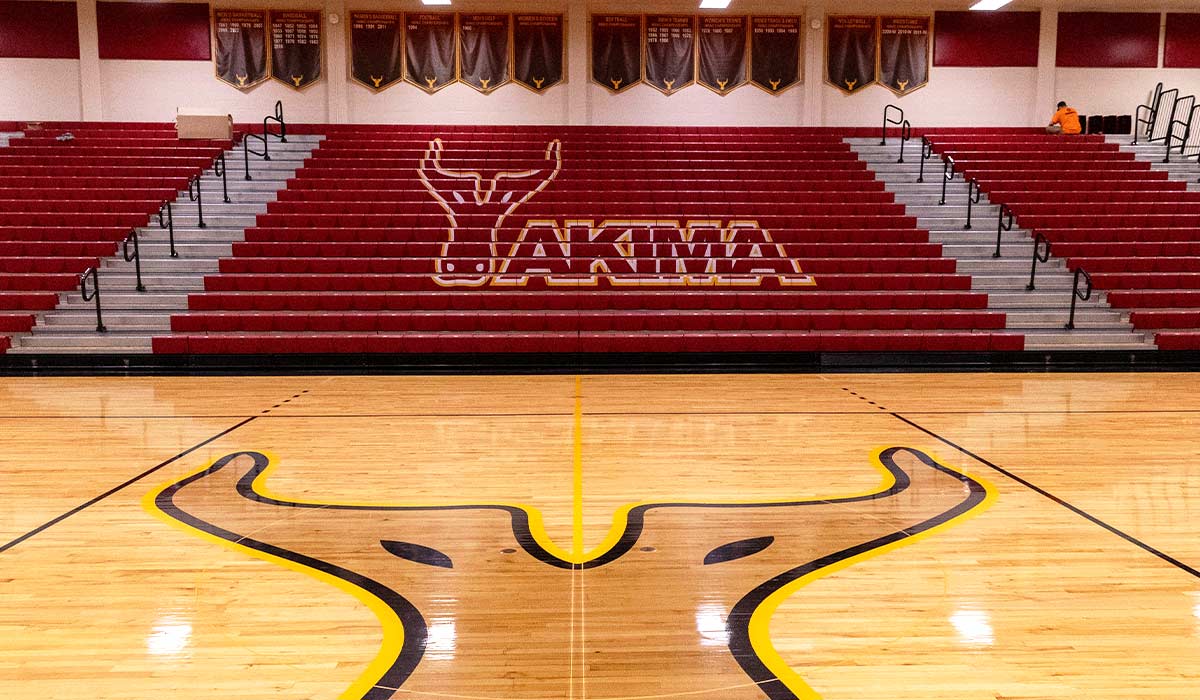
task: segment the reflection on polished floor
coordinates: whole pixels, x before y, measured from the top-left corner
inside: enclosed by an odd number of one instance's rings
[[[1200,686],[1200,407],[1192,375],[1150,374],[970,375],[382,377],[2,379],[0,394],[0,698],[411,698],[611,700],[634,698],[920,700],[1195,700]]]

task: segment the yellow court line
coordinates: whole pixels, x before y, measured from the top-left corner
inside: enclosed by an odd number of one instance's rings
[[[574,417],[573,436],[573,535],[572,562],[577,563],[584,561],[583,495],[582,450],[582,396],[581,392],[582,376],[576,376],[575,383]]]
[[[380,647],[374,658],[348,688],[339,696],[340,700],[357,700],[366,695],[391,667],[400,654],[404,640],[404,626],[394,610],[383,601],[370,592],[333,575],[217,536],[178,520],[158,508],[155,500],[166,489],[184,479],[207,470],[218,460],[214,459],[204,466],[184,476],[159,485],[142,498],[142,508],[156,518],[184,531],[227,548],[304,574],[336,588],[355,597],[373,613],[379,621],[382,634]],[[276,461],[270,453],[259,451],[268,457],[269,464]]]
[[[579,564],[601,556],[615,546],[625,532],[630,511],[639,506],[652,505],[658,501],[643,500],[622,505],[614,512],[610,528],[605,538],[591,550],[583,551],[582,464],[582,407],[581,378],[577,378],[577,397],[576,401],[573,458],[575,479],[574,492],[576,500],[573,506],[573,545],[570,550],[559,546],[546,532],[542,512],[537,508],[526,504],[500,501],[478,504],[519,508],[527,514],[530,534],[544,550],[563,561]],[[445,504],[350,501],[318,501],[276,492],[269,487],[268,479],[279,463],[272,453],[262,452],[271,459],[269,463],[251,484],[252,490],[259,495],[277,500],[318,506],[393,507],[437,507]],[[707,500],[696,504],[732,504],[767,505],[800,501],[813,501],[861,497],[888,490],[895,485],[895,477],[881,464],[879,456],[884,447],[872,452],[870,464],[882,477],[880,484],[873,488],[854,492],[807,496],[803,498],[787,498],[759,501],[748,501],[736,499]]]
[[[996,487],[988,481],[951,466],[932,452],[924,451],[938,464],[954,472],[968,476],[983,486],[986,495],[983,501],[973,508],[922,532],[842,560],[801,577],[780,588],[770,595],[753,611],[749,625],[749,634],[752,648],[763,664],[801,700],[821,700],[822,696],[788,665],[773,645],[770,633],[770,622],[780,605],[801,589],[820,579],[825,578],[861,562],[918,542],[976,516],[992,506],[997,496]],[[876,456],[883,450],[876,450]]]

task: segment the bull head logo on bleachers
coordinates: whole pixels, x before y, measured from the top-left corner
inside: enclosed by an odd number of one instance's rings
[[[488,282],[495,270],[499,232],[506,218],[548,185],[557,177],[562,167],[561,144],[557,138],[548,144],[545,151],[545,167],[518,171],[500,171],[488,179],[481,172],[446,169],[441,162],[444,148],[442,139],[433,139],[419,162],[418,174],[421,182],[443,209],[448,220],[447,238],[435,263],[434,281],[443,286],[482,286]]]

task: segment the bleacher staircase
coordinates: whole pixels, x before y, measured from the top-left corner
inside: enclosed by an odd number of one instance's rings
[[[1038,266],[1035,291],[1027,291],[1033,252],[1033,238],[1028,230],[1015,227],[1001,235],[1002,258],[994,258],[999,208],[983,196],[980,203],[973,206],[972,230],[964,230],[967,213],[967,184],[960,176],[947,184],[946,205],[939,205],[943,184],[943,165],[936,156],[925,162],[924,183],[917,183],[920,166],[920,142],[909,142],[903,164],[897,162],[901,144],[894,136],[882,147],[878,138],[852,138],[847,140],[858,155],[906,208],[908,215],[917,217],[919,227],[930,231],[930,242],[942,244],[943,256],[957,259],[957,272],[972,275],[972,290],[987,292],[989,310],[1005,313],[1007,330],[1025,334],[1025,350],[1154,350],[1152,339],[1134,330],[1126,315],[1109,307],[1101,293],[1094,294],[1090,301],[1079,301],[1074,330],[1065,329],[1072,292],[1072,274],[1061,259],[1052,257]]]
[[[183,190],[172,204],[177,258],[169,256],[168,231],[158,226],[156,221],[138,228],[142,275],[145,292],[137,292],[133,262],[127,262],[119,255],[102,259],[99,274],[105,334],[96,332],[95,303],[82,300],[79,290],[60,294],[57,308],[39,314],[31,332],[14,336],[9,354],[55,354],[78,353],[113,354],[152,353],[151,337],[169,331],[171,314],[186,313],[189,293],[204,290],[204,276],[217,272],[219,258],[231,256],[232,243],[244,240],[244,232],[266,208],[320,142],[321,136],[289,135],[286,143],[271,141],[269,162],[252,156],[249,163],[252,180],[244,180],[243,157],[240,145],[227,151],[229,204],[222,201],[222,179],[207,169],[201,182],[205,228],[199,228],[197,206]]]

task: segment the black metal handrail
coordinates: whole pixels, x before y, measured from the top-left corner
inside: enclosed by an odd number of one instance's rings
[[[887,142],[886,140],[887,134],[887,126],[890,124],[901,125],[905,122],[904,111],[898,106],[889,104],[885,107],[883,115],[883,123],[881,133],[881,146],[885,146]],[[895,119],[889,119],[889,111],[895,111],[900,115]]]
[[[94,267],[89,267],[80,275],[79,280],[82,298],[86,302],[95,300],[96,317],[97,321],[96,331],[102,333],[107,331],[102,319],[100,287],[98,280],[98,270]],[[89,295],[87,285],[87,279],[90,275],[93,281],[93,286],[91,295]]]
[[[221,152],[214,160],[212,168],[215,176],[222,178],[223,194],[223,203],[231,203],[228,193],[227,172],[225,153]]]
[[[1093,282],[1091,277],[1082,267],[1077,267],[1074,273],[1073,286],[1069,320],[1065,325],[1065,328],[1070,330],[1075,328],[1075,317],[1077,300],[1082,301],[1087,301],[1091,298],[1094,288]],[[1082,276],[1086,283],[1086,289],[1082,294],[1079,289],[1079,283]]]
[[[170,257],[174,258],[179,257],[175,247],[173,216],[173,211],[171,201],[166,200],[161,204],[157,214],[159,228],[168,230],[169,250]]]
[[[249,169],[249,154],[260,156],[266,161],[270,161],[269,148],[269,137],[278,138],[281,143],[286,143],[286,124],[284,120],[283,106],[281,101],[277,101],[274,115],[269,115],[263,118],[263,132],[261,136],[256,134],[247,134],[243,136],[243,149],[246,180],[252,180]],[[252,138],[256,139],[263,144],[261,152],[249,148],[248,141]],[[269,121],[276,121],[279,125],[279,134],[272,133],[269,129]]]
[[[1154,136],[1162,116],[1160,112],[1164,109],[1163,102],[1168,101],[1171,106],[1169,114],[1167,114],[1167,122],[1168,126],[1174,120],[1175,108],[1179,100],[1179,91],[1177,87],[1162,91],[1160,95],[1148,125],[1148,131],[1145,141],[1148,143],[1154,143],[1159,141],[1163,141],[1167,138],[1166,134],[1158,137]],[[1132,145],[1137,145],[1136,140]],[[1145,123],[1140,120],[1139,123]]]
[[[944,161],[943,172],[942,195],[938,206],[942,206],[946,204],[947,188],[947,184],[954,179],[956,174],[955,169],[956,163],[952,156],[946,155]]]
[[[1179,140],[1179,150],[1182,155],[1188,139],[1192,113],[1195,107],[1196,99],[1194,95],[1188,95],[1177,99],[1172,110],[1171,120],[1168,125],[1165,141],[1166,152],[1162,163],[1170,163],[1170,157],[1176,135],[1176,127],[1182,127],[1183,133]],[[1181,120],[1176,118],[1182,104],[1187,119]]]
[[[919,176],[917,182],[922,184],[924,181],[924,167],[925,161],[931,158],[933,154],[933,145],[926,136],[922,136],[921,140],[922,144]]]
[[[140,264],[140,253],[137,229],[132,229],[125,239],[122,244],[122,257],[127,262],[133,262],[135,265],[136,285],[135,289],[139,292],[146,292],[142,279]],[[130,252],[129,245],[132,240],[133,246],[133,253]]]
[[[1151,136],[1153,124],[1156,118],[1160,99],[1165,85],[1160,81],[1156,86],[1150,105],[1139,104],[1135,110],[1135,120],[1133,130],[1134,137],[1131,144],[1136,146],[1139,142],[1140,126],[1145,125],[1147,139]],[[1145,119],[1142,118],[1143,110],[1147,115]]]
[[[997,234],[995,250],[993,254],[993,258],[997,258],[1001,257],[1001,252],[1002,234],[1006,231],[1012,231],[1014,224],[1014,215],[1008,205],[1001,203],[999,209]]]
[[[904,157],[905,145],[912,137],[912,131],[910,122],[907,120],[903,120],[901,127],[901,141],[900,154],[897,163],[904,163]]]
[[[198,219],[198,227],[203,229],[207,227],[203,216],[202,187],[202,172],[189,179],[187,192],[189,200],[197,203]]]
[[[1036,233],[1034,243],[1032,261],[1030,280],[1026,288],[1027,292],[1036,290],[1035,283],[1035,276],[1038,262],[1047,263],[1051,254],[1051,242],[1041,233]]]
[[[968,182],[967,205],[967,216],[964,230],[972,230],[972,225],[973,205],[980,203],[982,195],[981,186],[976,178],[971,178]]]

